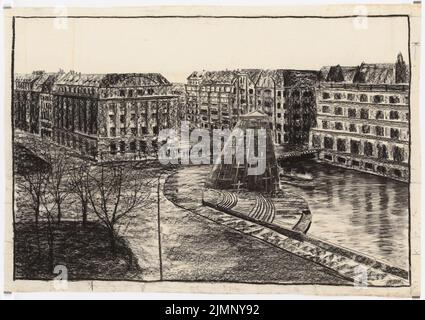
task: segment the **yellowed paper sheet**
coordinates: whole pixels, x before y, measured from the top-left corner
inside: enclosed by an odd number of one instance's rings
[[[5,9],[5,107],[8,177],[5,219],[5,290],[12,292],[63,291],[234,293],[268,293],[416,297],[420,295],[420,156],[419,100],[420,4],[404,5],[365,5],[282,7],[186,7]]]

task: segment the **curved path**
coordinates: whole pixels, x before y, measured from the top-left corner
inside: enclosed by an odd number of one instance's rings
[[[309,212],[307,203],[300,197],[292,193],[279,191],[278,193],[272,196],[265,194],[243,190],[224,190],[205,188],[202,197],[204,204],[233,215],[261,223],[265,223],[290,230],[293,229],[304,234],[307,231],[311,223],[311,216],[303,213]]]

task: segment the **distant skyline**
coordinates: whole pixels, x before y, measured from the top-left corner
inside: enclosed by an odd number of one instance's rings
[[[35,70],[44,70],[49,72],[73,70],[84,73],[94,73],[157,72],[163,74],[170,82],[185,82],[188,75],[195,70],[216,70],[252,68],[273,69],[277,68],[318,70],[323,66],[339,64],[353,66],[363,63],[394,63],[399,52],[403,54],[404,59],[408,63],[407,30],[407,19],[403,17],[385,18],[367,18],[367,29],[356,28],[352,18],[340,19],[237,19],[233,18],[219,19],[202,18],[196,19],[173,18],[153,19],[146,18],[130,19],[92,19],[88,18],[76,19],[68,19],[64,26],[53,19],[17,19],[15,29],[15,73],[29,73]]]

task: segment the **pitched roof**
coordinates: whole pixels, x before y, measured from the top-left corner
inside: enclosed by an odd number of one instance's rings
[[[333,82],[360,83],[375,84],[392,84],[396,83],[395,70],[395,64],[391,63],[379,63],[371,64],[363,63],[359,66],[342,66],[338,65],[334,66],[325,66],[320,69],[320,78],[322,81]]]
[[[81,85],[92,86],[96,87],[100,86],[100,83],[104,76],[105,75],[99,74],[82,74],[77,72],[71,71],[58,78],[56,82],[57,85]]]
[[[187,78],[187,80],[194,79],[202,79],[203,75],[204,77],[205,71],[193,71]]]
[[[79,85],[96,87],[105,86],[103,87],[114,86],[139,86],[162,85],[170,85],[170,82],[165,77],[158,73],[128,73],[92,74],[83,74],[71,71],[58,79],[56,84],[61,85]]]
[[[323,66],[319,71],[320,80],[326,80],[330,71],[331,67],[332,66]]]
[[[38,80],[39,78],[43,76],[44,72],[45,71],[35,71],[29,74],[16,74],[14,75],[14,79],[15,81],[34,82]]]
[[[358,69],[358,67],[356,66],[343,66],[338,65],[334,66],[325,66],[321,68],[319,72],[319,76],[320,80],[324,81],[333,82],[352,82],[355,76]]]
[[[346,82],[352,82],[355,76],[358,71],[358,67],[356,65],[355,67],[349,66],[343,66],[341,67],[343,74],[344,78]]]
[[[257,80],[256,85],[260,87],[268,87],[271,85],[275,85],[276,81],[276,72],[277,71],[273,70],[266,69],[261,71],[260,75]]]
[[[352,81],[358,83],[379,84],[391,84],[395,83],[395,64],[370,64],[362,63],[359,68],[358,72]]]
[[[61,72],[57,73],[44,73],[34,82],[33,86],[33,90],[36,91],[46,92],[50,92],[55,82],[62,74]]]
[[[279,81],[283,81],[282,85],[286,86],[290,86],[306,84],[311,85],[315,83],[315,82],[319,80],[319,72],[310,70],[299,70],[283,69],[279,69],[276,76]]]
[[[15,81],[26,82],[31,83],[31,90],[38,92],[46,92],[50,91],[56,79],[62,75],[62,72],[54,73],[49,73],[42,71],[35,71],[30,74],[15,74]]]
[[[101,82],[101,86],[141,86],[162,85],[169,85],[171,84],[165,77],[158,73],[124,73],[122,74],[106,74],[103,78]]]
[[[201,84],[205,85],[220,84],[232,84],[236,77],[245,74],[251,82],[260,87],[269,87],[270,85],[283,86],[288,86],[297,85],[305,83],[309,84],[319,80],[319,74],[317,71],[307,70],[270,69],[240,69],[242,70],[207,71],[203,71],[202,74],[196,71],[195,71],[186,79],[202,79]],[[271,80],[272,84],[269,84]]]
[[[235,79],[236,75],[234,71],[226,70],[222,71],[206,71],[202,79],[202,84],[206,85],[215,84],[232,84],[234,79]]]
[[[256,84],[258,81],[261,75],[263,70],[261,69],[242,69],[241,71],[246,73],[248,77],[251,81],[252,83]]]

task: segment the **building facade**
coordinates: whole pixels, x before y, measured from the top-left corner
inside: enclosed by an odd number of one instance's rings
[[[256,110],[262,111],[269,116],[273,139],[276,144],[299,145],[308,145],[309,129],[315,122],[315,101],[314,97],[315,87],[319,77],[319,73],[315,71],[279,70],[243,69],[234,71],[217,71],[213,72],[205,71],[199,72],[195,71],[187,79],[186,91],[187,101],[187,111],[186,120],[193,123],[193,127],[215,129],[233,128],[239,120],[240,116]]]
[[[316,90],[317,118],[317,125],[310,131],[310,147],[320,149],[319,158],[323,161],[337,165],[405,181],[409,180],[409,92],[407,68],[397,68],[400,61],[400,55],[396,64],[364,64],[354,68],[343,68],[338,66],[331,68],[325,68],[326,72]],[[404,74],[400,74],[398,70],[404,70]]]
[[[53,88],[53,128],[52,139],[59,144],[75,149],[83,155],[102,161],[125,159],[140,159],[150,155],[155,155],[158,147],[157,135],[161,129],[177,126],[179,117],[177,113],[178,97],[172,94],[171,85],[161,74],[85,74],[70,72],[58,78]]]
[[[33,73],[29,74],[15,76],[13,98],[13,112],[15,128],[35,134],[49,135],[51,132],[52,98],[52,87],[55,80],[63,73],[47,73],[43,71],[34,71]]]

